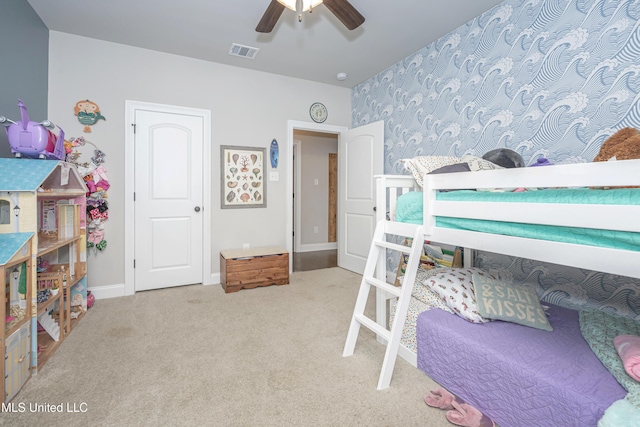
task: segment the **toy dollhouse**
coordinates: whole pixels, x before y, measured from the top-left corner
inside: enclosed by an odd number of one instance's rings
[[[4,379],[0,386],[0,391],[7,402],[13,398],[31,375],[31,354],[32,342],[31,338],[32,324],[32,287],[26,285],[31,282],[32,244],[34,233],[30,232],[0,234],[0,277],[3,281],[4,287],[4,300],[0,307],[0,315],[4,320],[4,326],[0,331],[0,335],[4,356],[4,363],[0,364],[0,373]]]
[[[5,375],[5,403],[12,399],[32,373],[36,372],[55,351],[86,311],[86,185],[74,165],[56,160],[40,160],[0,158],[0,272],[5,284],[5,300],[3,304],[5,327],[1,336],[5,363],[2,369]]]

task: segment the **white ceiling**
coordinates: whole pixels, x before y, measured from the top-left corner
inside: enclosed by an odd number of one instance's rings
[[[305,13],[300,24],[294,11],[285,9],[273,31],[268,34],[256,33],[255,28],[271,0],[108,0],[98,1],[76,0],[27,0],[50,30],[62,32],[226,64],[351,88],[375,75],[503,1],[497,0],[350,0],[351,4],[367,19],[363,25],[350,32],[323,4],[314,9],[312,14]],[[261,49],[254,60],[228,55],[232,42]],[[348,73],[348,79],[342,83],[335,78],[338,72]]]

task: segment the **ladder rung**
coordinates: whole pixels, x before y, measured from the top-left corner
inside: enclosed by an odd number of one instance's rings
[[[422,246],[423,227],[410,228],[386,227],[389,222],[379,221],[375,230],[360,287],[343,352],[344,357],[353,355],[356,343],[361,326],[368,328],[380,338],[378,341],[385,341],[387,345],[377,388],[381,390],[389,386],[399,348],[404,324],[414,283],[408,283],[407,277],[414,277],[418,263],[415,258],[420,258]],[[380,248],[386,248],[409,255],[406,272],[402,286],[398,287],[391,285],[384,280],[385,272],[377,263],[384,260]],[[379,323],[364,314],[366,303],[370,293],[370,285],[380,289],[387,295],[399,298],[396,310],[396,319],[387,330],[387,321],[378,308],[384,305],[380,293],[376,293],[376,299],[380,301],[376,311]],[[387,234],[398,235],[406,235],[408,238],[410,234],[414,237],[411,247],[388,242],[385,237]],[[374,274],[377,270],[378,274]]]
[[[375,241],[374,243],[378,246],[406,253],[408,253],[411,251],[411,247],[397,244],[385,241]]]
[[[373,331],[374,333],[388,341],[389,339],[390,331],[385,328],[363,314],[355,314],[354,316],[357,321],[362,325]]]
[[[364,277],[364,279],[367,283],[383,290],[397,297],[399,297],[401,293],[402,289],[401,287],[397,287],[389,284],[374,277]]]

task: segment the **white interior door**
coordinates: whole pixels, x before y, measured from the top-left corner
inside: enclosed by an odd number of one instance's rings
[[[203,168],[204,120],[202,116],[142,110],[135,110],[135,185],[134,256],[135,260],[134,279],[136,291],[199,283],[203,282],[202,272],[203,214]]]
[[[384,142],[384,121],[379,121],[361,127],[342,132],[340,136],[338,153],[338,266],[362,274],[364,269],[376,224],[374,175],[383,174]]]

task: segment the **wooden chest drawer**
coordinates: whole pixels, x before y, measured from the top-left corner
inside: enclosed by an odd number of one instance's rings
[[[225,250],[220,252],[220,261],[221,283],[226,293],[234,292],[244,289],[273,285],[285,285],[289,283],[289,256],[287,251],[278,247],[266,247],[243,250]]]

